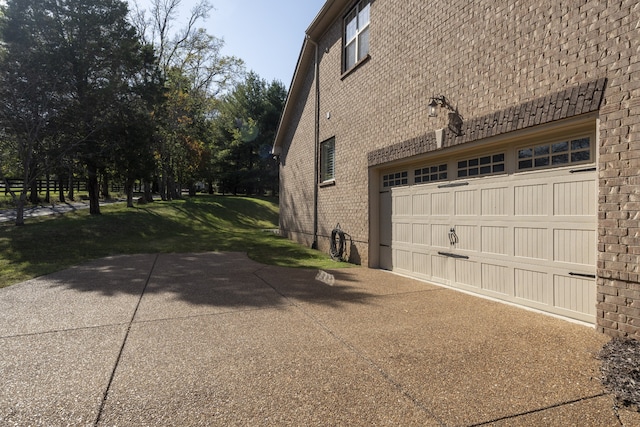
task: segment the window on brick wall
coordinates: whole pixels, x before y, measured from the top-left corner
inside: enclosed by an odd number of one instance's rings
[[[370,0],[361,0],[355,5],[347,15],[344,20],[343,49],[343,72],[348,71],[367,56],[369,52],[369,34],[370,12]]]
[[[321,148],[320,146],[321,155],[320,182],[326,182],[331,181],[335,179],[335,138],[332,138],[321,143]]]

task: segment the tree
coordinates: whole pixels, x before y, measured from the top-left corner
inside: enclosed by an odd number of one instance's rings
[[[15,157],[16,162],[14,170],[21,174],[23,186],[19,194],[11,193],[17,205],[16,225],[24,225],[24,209],[28,190],[39,176],[50,166],[45,161],[50,147],[54,146],[59,142],[51,129],[51,123],[65,103],[64,82],[60,60],[55,51],[57,47],[52,29],[55,28],[54,21],[48,9],[53,4],[48,1],[10,0],[0,16],[0,38],[2,42],[0,53],[0,125],[6,135],[4,140]],[[0,174],[7,168],[0,164]],[[44,143],[49,138],[49,144]]]
[[[236,58],[221,55],[223,41],[206,33],[198,24],[207,17],[212,7],[208,0],[201,0],[193,7],[184,28],[173,31],[183,0],[151,0],[150,19],[138,5],[132,19],[144,41],[154,47],[158,60],[158,66],[166,82],[165,102],[155,112],[158,128],[156,143],[161,195],[164,200],[179,196],[178,189],[183,183],[188,185],[194,181],[209,154],[206,149],[208,134],[208,124],[216,98],[229,87],[244,70],[242,61]]]
[[[134,28],[128,21],[128,4],[120,0],[59,0],[57,6],[53,11],[58,29],[60,55],[64,60],[66,76],[69,82],[67,96],[71,99],[63,115],[64,131],[74,140],[80,142],[76,155],[87,167],[90,208],[90,214],[100,214],[99,199],[98,171],[106,167],[110,160],[108,156],[110,152],[109,126],[119,118],[120,105],[128,99],[134,91],[133,85],[140,76],[147,74],[149,65]]]
[[[80,160],[87,170],[91,214],[99,214],[98,170],[107,169],[111,160],[108,156],[112,153],[109,127],[118,119],[121,105],[135,95],[134,87],[155,63],[144,60],[148,55],[138,38],[135,29],[127,22],[128,6],[121,0],[8,0],[1,26],[2,53],[0,59],[0,118],[3,127],[14,143],[25,185],[18,201],[18,224],[22,221],[21,211],[24,205],[27,186],[40,176],[61,165],[59,158],[71,158]]]
[[[286,91],[281,83],[276,81],[268,84],[255,73],[251,71],[244,81],[236,86],[228,95],[224,96],[220,104],[217,116],[214,121],[214,140],[212,172],[216,174],[221,182],[222,190],[234,193],[261,194],[269,188],[274,194],[277,190],[277,166],[270,153],[271,144],[275,135],[280,116],[286,97]]]

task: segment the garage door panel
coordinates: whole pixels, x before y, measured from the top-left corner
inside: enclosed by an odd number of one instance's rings
[[[411,196],[407,194],[397,194],[394,192],[393,214],[399,216],[410,216],[412,213],[412,209]]]
[[[422,276],[429,277],[431,276],[431,265],[430,256],[424,253],[414,252],[413,255],[413,268],[415,273]]]
[[[595,316],[595,289],[593,285],[593,280],[576,277],[560,275],[554,275],[553,283],[554,289],[554,306],[563,309],[579,313],[584,313]]]
[[[394,270],[395,268],[409,272],[413,271],[412,259],[412,255],[411,251],[407,250],[399,249],[394,249]]]
[[[449,284],[449,279],[448,279],[450,275],[448,266],[450,258],[438,255],[431,255],[431,264],[432,278],[440,281],[445,284]]]
[[[479,215],[479,206],[477,192],[478,194],[478,189],[472,189],[464,191],[455,191],[455,208],[454,215],[459,216],[472,216]]]
[[[431,242],[432,246],[440,248],[444,248],[448,249],[451,244],[449,239],[450,225],[448,224],[433,224],[431,227]]]
[[[431,225],[427,223],[415,223],[412,225],[413,233],[412,231],[413,239],[413,243],[417,245],[431,245]]]
[[[509,236],[509,228],[505,226],[481,226],[481,252],[492,254],[509,255],[512,251],[509,250],[511,246],[509,243],[511,240]]]
[[[567,182],[558,183],[554,184],[554,215],[559,216],[586,216],[593,217],[596,213],[596,198],[595,182],[591,181]]]
[[[548,207],[549,204],[547,195],[548,189],[548,184],[533,184],[529,185],[517,185],[514,190],[515,198],[515,216],[541,216],[548,215],[549,210]]]
[[[393,227],[393,242],[404,243],[412,243],[412,227],[410,222],[396,222]]]
[[[478,226],[474,225],[459,225],[454,228],[456,236],[458,237],[457,242],[459,242],[455,245],[456,249],[462,250],[473,251],[479,251],[480,247],[480,243],[479,238],[477,234]]]
[[[431,215],[436,216],[449,216],[451,209],[450,202],[451,194],[447,192],[440,192],[431,194]]]
[[[455,259],[455,279],[457,284],[465,285],[477,288],[481,287],[480,274],[480,263],[461,259]]]
[[[431,196],[428,192],[423,194],[417,194],[413,195],[413,216],[429,216],[431,213]]]
[[[554,229],[554,261],[591,266],[596,265],[596,255],[595,251],[596,243],[596,234],[594,230],[566,229]]]
[[[516,268],[514,272],[515,297],[542,304],[548,304],[552,301],[551,294],[551,287],[549,283],[549,276],[546,272],[528,270]]]
[[[524,258],[547,259],[551,256],[548,250],[548,237],[547,239],[548,230],[544,228],[520,227],[514,227],[514,236],[515,256]]]
[[[497,188],[481,189],[481,212],[482,216],[506,216],[512,214],[511,204],[509,202],[509,192],[507,187],[499,187]]]
[[[482,288],[485,290],[498,293],[509,296],[509,295],[513,296],[513,290],[512,281],[510,273],[510,269],[506,266],[487,263],[482,263],[481,272]]]

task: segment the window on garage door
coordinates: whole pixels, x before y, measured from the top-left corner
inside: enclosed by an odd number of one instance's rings
[[[505,172],[505,153],[499,153],[497,154],[480,156],[464,160],[458,161],[457,165],[458,169],[457,175],[459,178],[464,177],[482,176]]]
[[[571,164],[586,163],[592,161],[591,148],[591,140],[588,136],[574,139],[529,146],[518,149],[517,154],[518,164],[517,166],[519,171],[538,169],[561,166]]]
[[[387,188],[407,185],[409,184],[408,179],[408,171],[404,171],[400,172],[396,172],[387,174],[384,174],[382,178],[383,182],[383,188]]]

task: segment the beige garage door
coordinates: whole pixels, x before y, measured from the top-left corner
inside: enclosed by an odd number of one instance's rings
[[[391,187],[391,245],[392,269],[397,272],[588,322],[595,322],[595,288],[597,215],[596,210],[596,173],[594,167],[567,167],[534,169],[520,173],[473,177],[474,172],[466,179]]]

